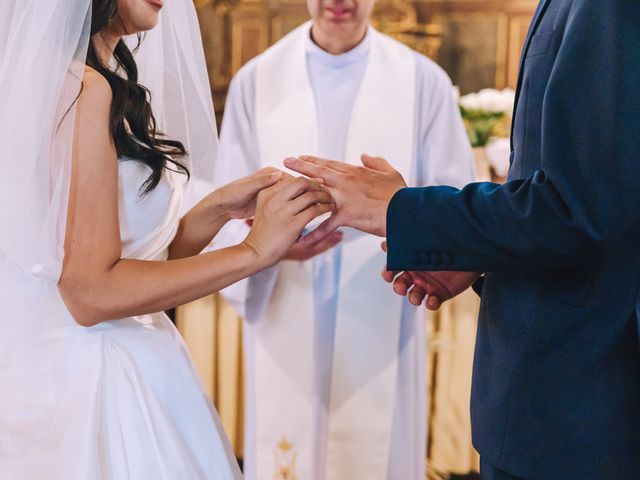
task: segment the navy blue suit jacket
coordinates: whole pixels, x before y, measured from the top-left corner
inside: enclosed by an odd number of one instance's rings
[[[538,7],[523,53],[512,136],[512,164],[507,184],[475,183],[461,190],[445,187],[403,189],[394,196],[388,211],[388,266],[394,270],[456,270],[485,272],[473,375],[472,414],[474,444],[486,461],[512,474],[527,479],[640,479],[640,352],[637,320],[640,310],[640,0],[543,0]]]

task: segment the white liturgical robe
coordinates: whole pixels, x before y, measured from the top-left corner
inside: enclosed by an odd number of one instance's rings
[[[245,476],[250,480],[413,480],[424,479],[426,448],[426,391],[424,313],[396,295],[379,277],[386,258],[379,248],[381,239],[346,229],[343,244],[307,262],[285,261],[226,290],[224,294],[246,319],[245,340],[246,357]],[[285,156],[311,154],[357,164],[361,153],[385,157],[401,172],[410,185],[450,185],[458,187],[474,180],[473,158],[448,77],[434,62],[370,28],[364,40],[350,52],[335,56],[320,49],[311,40],[308,22],[242,68],[231,84],[221,134],[221,148],[216,181],[219,185],[249,174],[265,166],[280,167]],[[218,246],[243,240],[248,228],[239,221],[225,229]]]

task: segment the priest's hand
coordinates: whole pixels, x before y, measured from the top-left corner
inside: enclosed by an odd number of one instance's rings
[[[385,281],[392,284],[395,293],[402,296],[408,296],[409,302],[416,306],[420,306],[426,297],[426,308],[433,311],[438,310],[443,303],[455,297],[469,288],[481,275],[476,272],[434,271],[414,271],[396,272],[390,271],[385,267],[381,275]],[[386,242],[383,242],[382,247],[386,253],[387,249]]]
[[[314,240],[309,241],[309,235],[301,238],[294,244],[289,252],[284,258],[285,260],[302,261],[309,260],[329,250],[339,244],[343,238],[343,233],[339,231],[333,231],[322,237],[318,237]],[[251,227],[254,220],[250,219],[246,220],[246,224]]]
[[[211,193],[207,200],[212,207],[228,220],[231,219],[246,219],[252,217],[255,212],[257,197],[260,191],[273,185],[279,181],[285,176],[290,177],[283,172],[273,167],[268,167],[260,170],[249,176],[239,179],[220,188]]]
[[[386,236],[386,215],[388,206],[395,193],[406,186],[404,179],[385,159],[366,155],[361,155],[362,167],[308,156],[302,156],[298,158],[287,158],[283,164],[289,168],[308,177],[321,179],[329,189],[336,202],[337,212],[311,234],[310,241],[316,241],[342,226],[349,226],[365,232],[380,236]]]
[[[309,241],[306,236],[297,241],[284,259],[298,261],[305,261],[310,259],[329,250],[339,244],[343,238],[342,232],[338,231],[333,231],[324,236],[312,241]]]

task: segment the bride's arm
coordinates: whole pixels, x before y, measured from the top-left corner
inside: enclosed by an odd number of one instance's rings
[[[254,226],[247,240],[240,245],[201,255],[163,262],[122,259],[118,212],[118,166],[116,152],[109,128],[111,92],[105,79],[94,73],[87,73],[84,80],[84,88],[77,105],[73,161],[63,270],[59,283],[60,294],[79,325],[90,326],[107,320],[160,311],[188,302],[218,290],[273,264],[286,254],[304,226],[314,217],[333,208],[329,194],[319,185],[309,180],[288,178],[259,193]]]
[[[264,168],[249,176],[240,179],[222,187],[208,195],[191,209],[181,220],[178,231],[169,249],[169,259],[177,259],[199,254],[212,240],[226,223],[231,219],[245,219],[254,216],[257,194],[262,190],[273,185],[283,178],[283,172],[273,168]]]

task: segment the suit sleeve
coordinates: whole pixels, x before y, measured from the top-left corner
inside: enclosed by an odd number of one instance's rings
[[[460,190],[448,187],[430,187],[400,190],[392,200],[387,213],[388,267],[394,270],[542,271],[584,268],[596,262],[603,251],[627,236],[640,219],[640,98],[637,82],[640,77],[640,3],[617,0],[606,2],[588,0],[574,3],[559,52],[544,97],[542,125],[542,161],[539,169],[528,178],[509,181],[503,185],[488,183],[471,184]]]

